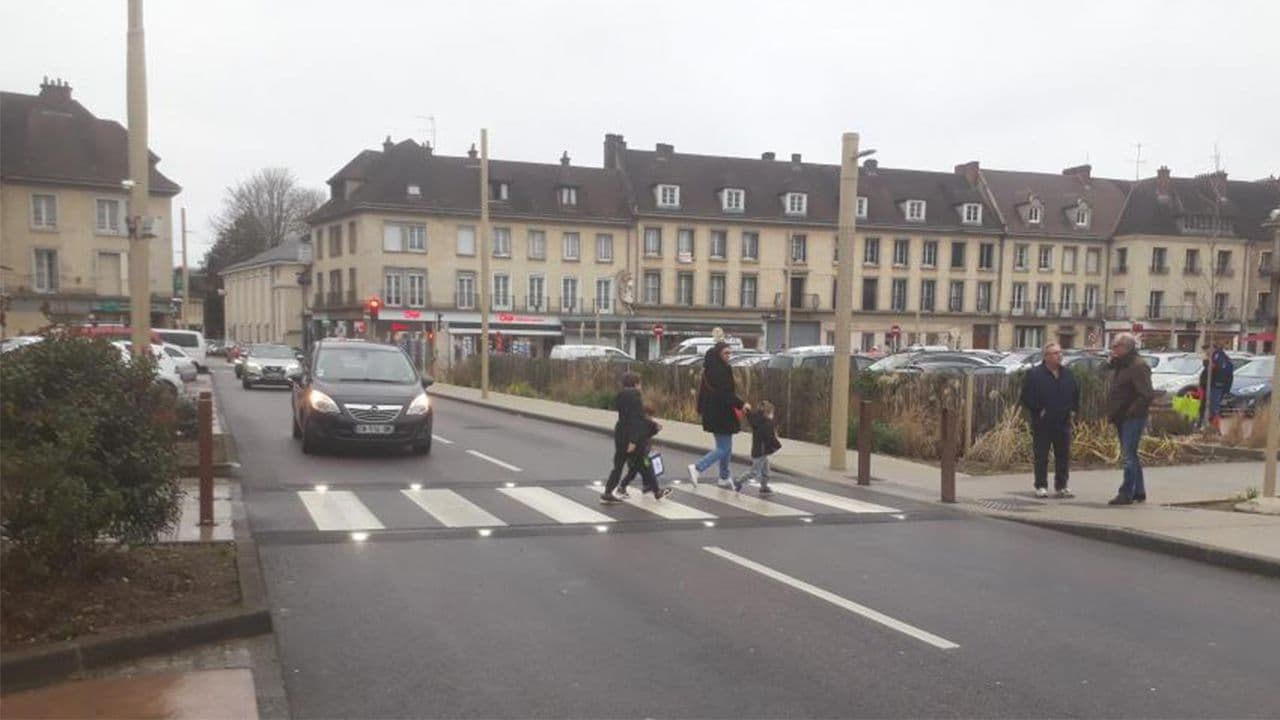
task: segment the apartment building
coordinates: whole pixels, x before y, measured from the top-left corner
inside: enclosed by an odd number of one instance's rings
[[[7,92],[0,94],[0,260],[0,335],[28,334],[56,322],[126,322],[129,317],[129,280],[128,193],[121,184],[128,176],[126,131],[118,122],[98,118],[72,98],[72,87],[65,82],[44,80],[37,95]],[[157,170],[158,157],[151,155],[147,232],[155,234],[150,243],[151,322],[155,326],[172,325],[172,199],[182,188]]]
[[[304,345],[304,285],[298,281],[306,278],[313,248],[295,237],[241,262],[230,265],[219,273],[223,283],[224,301],[224,328],[228,340],[247,343],[281,343],[296,347]]]
[[[1155,177],[1127,184],[1127,200],[1112,239],[1109,297],[1106,323],[1107,331],[1140,330],[1145,345],[1195,349],[1203,328],[1208,327],[1218,337],[1232,345],[1269,342],[1271,330],[1270,278],[1273,264],[1271,232],[1263,226],[1271,210],[1280,206],[1280,182],[1273,178],[1256,182],[1228,180],[1225,171],[1188,178],[1173,177],[1169,168],[1161,167]]]

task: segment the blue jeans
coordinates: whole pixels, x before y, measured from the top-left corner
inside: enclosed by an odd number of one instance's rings
[[[1210,418],[1221,416],[1221,403],[1224,393],[1224,389],[1220,388],[1212,388],[1209,392],[1209,406]]]
[[[732,434],[715,434],[715,449],[705,455],[694,464],[699,474],[719,462],[719,480],[730,480],[730,463],[732,451]]]
[[[1146,417],[1125,419],[1118,428],[1119,440],[1121,446],[1123,462],[1123,483],[1118,491],[1120,495],[1130,498],[1146,496],[1143,473],[1138,453],[1139,444],[1146,424]]]

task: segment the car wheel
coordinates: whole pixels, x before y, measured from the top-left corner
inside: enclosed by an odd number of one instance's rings
[[[301,428],[301,449],[303,454],[308,455],[315,455],[318,451],[318,447],[312,435],[303,428]]]
[[[428,439],[424,442],[414,444],[412,448],[413,453],[417,455],[429,455],[432,447],[432,439],[428,435]]]
[[[245,377],[242,381],[242,385],[243,389],[248,390],[252,389],[252,383]]]
[[[301,427],[298,423],[296,414],[291,413],[292,437],[296,439],[304,437]]]

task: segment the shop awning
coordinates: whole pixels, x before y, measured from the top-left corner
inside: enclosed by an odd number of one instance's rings
[[[1243,338],[1244,342],[1275,342],[1275,334],[1270,332],[1266,332],[1264,333],[1252,333],[1247,335]]]
[[[561,329],[531,328],[496,328],[490,327],[490,335],[500,333],[507,337],[517,338],[522,337],[559,337],[563,334]],[[448,331],[449,335],[479,335],[481,332],[480,328],[460,327],[450,327]]]

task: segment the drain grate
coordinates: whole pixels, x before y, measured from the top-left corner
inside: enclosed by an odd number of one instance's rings
[[[971,504],[977,505],[992,510],[1007,512],[1027,512],[1037,508],[1042,507],[1045,503],[1021,499],[1004,497],[1006,498],[988,498],[975,500]]]
[[[462,429],[469,430],[495,430],[502,429],[497,425],[464,425]]]

